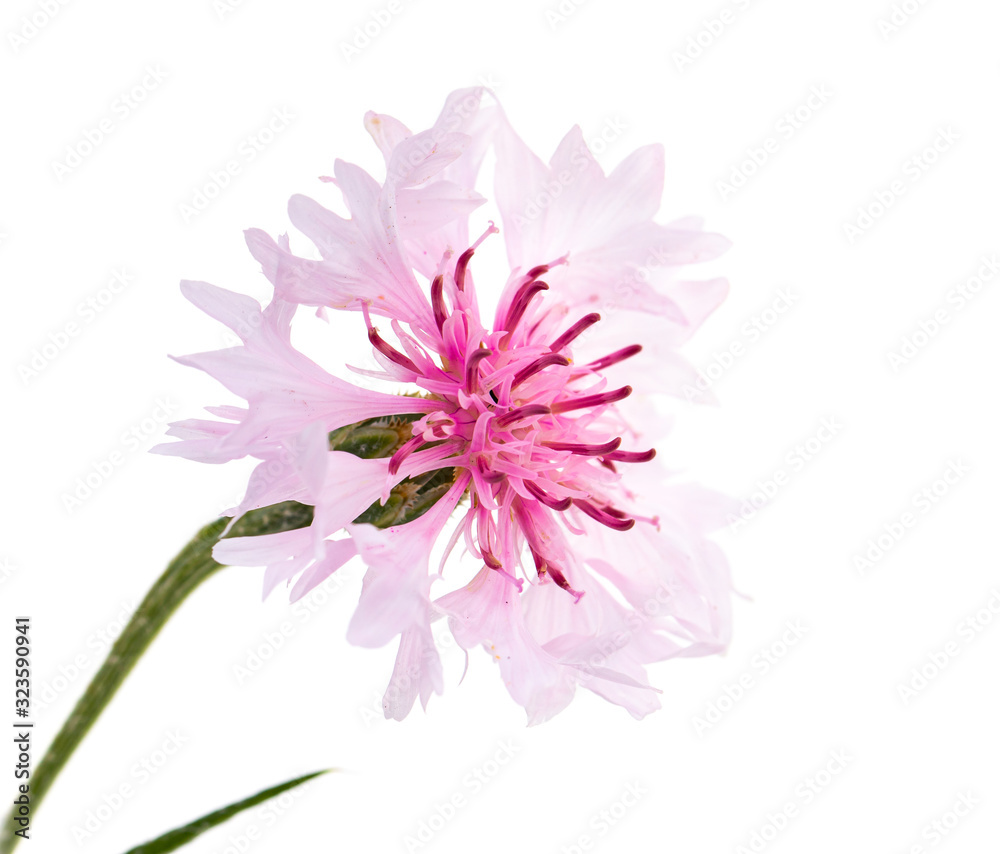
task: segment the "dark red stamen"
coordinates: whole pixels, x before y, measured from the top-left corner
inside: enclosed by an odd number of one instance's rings
[[[533,297],[539,293],[548,290],[548,285],[541,281],[530,281],[521,287],[515,295],[501,328],[510,333],[514,331],[524,315]]]
[[[621,349],[609,355],[588,364],[587,367],[593,370],[600,370],[629,358],[639,353],[642,349],[641,345],[636,344]]]
[[[576,454],[587,456],[604,456],[612,452],[617,450],[621,443],[621,438],[617,438],[603,445],[589,444],[582,444],[558,442],[542,442],[544,446],[557,451],[567,451]]]
[[[373,346],[381,353],[389,359],[400,366],[417,374],[421,373],[415,364],[406,356],[391,346],[382,339],[375,327],[370,327],[368,333],[369,339]]]
[[[436,324],[439,331],[442,331],[444,323],[448,316],[443,296],[443,276],[439,275],[434,278],[431,287],[431,298],[433,311]]]
[[[632,386],[625,386],[617,390],[579,397],[557,402],[551,405],[551,412],[556,413],[561,413],[613,403],[624,399],[632,393]]]
[[[495,472],[489,469],[485,459],[480,456],[476,462],[481,476],[486,483],[495,484],[504,481],[507,476],[501,472]]]
[[[597,507],[587,500],[581,499],[573,499],[573,504],[596,521],[615,530],[624,531],[630,530],[636,524],[634,519],[621,518],[617,515],[613,515],[605,510]]]
[[[536,570],[539,574],[544,573],[547,569],[547,564],[545,560],[534,547],[529,544],[529,546],[534,562]]]
[[[425,442],[422,436],[414,436],[395,451],[390,459],[388,468],[390,475],[395,475],[398,471],[403,461],[421,445]]]
[[[564,575],[559,569],[551,565],[547,565],[547,571],[550,576],[559,587],[574,596],[575,602],[579,602],[584,594],[584,591],[577,591],[571,587]]]
[[[485,564],[490,568],[494,570],[501,570],[503,566],[501,562],[487,549],[481,549],[482,557]]]
[[[553,352],[557,352],[569,344],[574,340],[588,328],[601,319],[600,313],[592,313],[585,316],[578,321],[551,344],[549,349]]]
[[[656,455],[655,449],[651,449],[643,452],[615,451],[606,455],[606,460],[634,463],[650,462]]]
[[[472,352],[468,356],[465,372],[465,387],[467,391],[471,393],[478,385],[478,377],[479,363],[493,353],[488,349],[481,348]]]
[[[457,261],[455,271],[455,282],[459,291],[464,291],[464,286],[466,271],[469,263],[476,250],[472,247],[464,251]]]
[[[536,570],[539,576],[549,574],[553,581],[561,588],[565,590],[575,597],[577,603],[584,594],[573,589],[569,584],[562,572],[556,567],[552,566],[532,547],[530,547],[534,561]]]
[[[550,366],[568,366],[569,360],[558,354],[551,353],[540,357],[517,373],[513,379],[512,388],[516,387],[532,376]]]
[[[527,491],[531,493],[539,502],[550,508],[561,512],[567,510],[572,504],[572,499],[566,498],[560,500],[550,496],[532,482],[525,480],[523,483]]]
[[[526,275],[529,281],[536,279],[550,270],[550,266],[547,264],[543,264],[535,267],[528,271]]]
[[[547,406],[539,404],[529,404],[511,410],[493,421],[493,426],[499,429],[505,429],[520,420],[531,417],[549,414],[551,410]]]
[[[457,289],[464,292],[466,271],[469,263],[475,251],[482,242],[491,234],[499,233],[499,230],[491,220],[488,228],[479,239],[460,256],[456,264],[454,277]]]

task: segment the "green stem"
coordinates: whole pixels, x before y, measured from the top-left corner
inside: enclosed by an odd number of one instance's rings
[[[193,590],[224,566],[212,559],[212,550],[230,519],[222,518],[204,527],[174,559],[150,590],[111,649],[107,658],[90,683],[29,779],[31,815],[32,819],[53,782],[142,655],[170,617]],[[313,508],[293,502],[284,503],[249,512],[239,520],[227,537],[260,535],[303,527],[311,523]],[[0,854],[11,854],[20,839],[15,833],[19,828],[12,809],[0,831]]]

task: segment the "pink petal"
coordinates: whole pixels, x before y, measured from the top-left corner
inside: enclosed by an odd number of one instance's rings
[[[355,544],[350,538],[326,542],[326,556],[314,562],[300,577],[290,593],[290,601],[294,602],[305,596],[358,553]]]
[[[368,565],[358,606],[348,627],[347,638],[350,643],[365,647],[379,647],[421,620],[427,620],[431,579],[429,575],[429,559],[433,545],[465,491],[468,480],[465,476],[423,516],[404,525],[380,529],[368,524],[349,525],[348,529],[364,562]]]
[[[428,625],[417,623],[402,634],[396,660],[391,679],[383,698],[384,715],[388,719],[403,720],[412,708],[415,699],[419,695],[424,709],[432,693],[443,694],[443,676],[440,658]]]
[[[365,116],[364,121],[365,127],[373,138],[388,163],[392,151],[404,140],[411,135],[409,129],[398,120],[390,116],[369,111]]]
[[[450,626],[457,643],[467,650],[481,643],[498,663],[502,677],[513,699],[526,708],[529,724],[542,723],[566,707],[572,698],[574,690],[573,682],[553,657],[534,641],[523,623],[520,600],[517,589],[496,572],[484,567],[468,586],[435,600],[435,608],[450,616]]]

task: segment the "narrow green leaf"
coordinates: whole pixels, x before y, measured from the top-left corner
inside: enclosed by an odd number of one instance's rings
[[[157,838],[129,850],[126,854],[166,854],[186,844],[199,835],[224,822],[243,811],[258,805],[295,787],[328,772],[333,768],[305,775],[264,790],[254,795],[208,814],[188,824],[173,830]]]

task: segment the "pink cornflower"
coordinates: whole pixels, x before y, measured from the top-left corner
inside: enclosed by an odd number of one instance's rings
[[[246,241],[275,290],[269,305],[203,283],[183,282],[186,297],[239,334],[243,346],[177,359],[213,375],[248,405],[211,408],[221,421],[187,420],[170,428],[181,441],[155,449],[210,463],[251,456],[260,460],[236,513],[293,500],[314,508],[310,526],[274,534],[221,540],[214,553],[221,563],[266,567],[264,593],[293,580],[292,599],[305,594],[358,554],[368,567],[347,638],[356,645],[379,646],[400,637],[396,668],[384,699],[386,717],[404,718],[416,698],[443,692],[443,672],[430,626],[444,616],[462,648],[486,647],[510,692],[535,724],[562,710],[580,685],[642,717],[660,705],[644,666],[666,658],[716,653],[728,643],[730,586],[725,558],[708,536],[723,520],[727,502],[706,490],[653,473],[655,451],[641,437],[663,425],[635,400],[653,391],[677,392],[696,377],[676,350],[726,295],[725,281],[690,282],[677,277],[680,267],[720,255],[728,243],[689,219],[666,227],[652,222],[662,195],[663,153],[659,146],[642,147],[606,177],[574,127],[546,167],[514,133],[498,106],[482,106],[482,90],[453,92],[435,126],[416,135],[392,117],[368,113],[365,123],[386,159],[386,179],[380,184],[357,166],[337,161],[333,178],[352,217],[346,220],[302,195],[291,198],[289,217],[320,251],[318,260],[294,255],[289,242],[251,229]],[[385,392],[364,389],[329,374],[291,346],[291,321],[298,305],[358,312],[381,371],[355,371],[388,383]],[[510,269],[492,317],[486,321],[473,278],[475,250],[498,232],[505,241]],[[439,538],[447,544],[441,566],[460,543],[481,567],[466,585],[433,599],[430,554]],[[473,188],[489,146],[496,154],[496,194],[502,230],[491,221],[475,242],[469,238],[469,216],[485,201]]]

